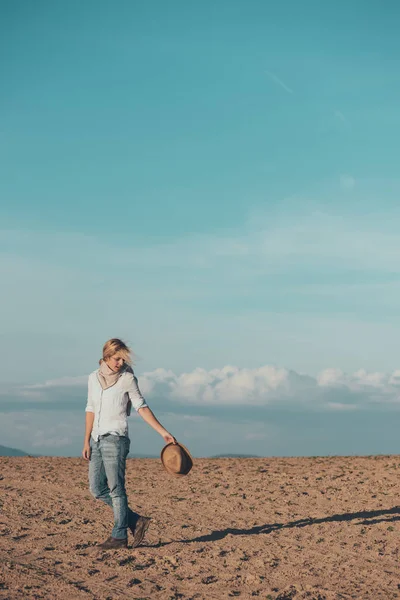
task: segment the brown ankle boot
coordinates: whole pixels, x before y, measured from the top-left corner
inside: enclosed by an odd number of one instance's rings
[[[103,550],[114,549],[126,548],[127,546],[127,538],[117,539],[118,538],[109,537],[106,541],[101,544],[98,545],[98,548]]]
[[[135,548],[140,545],[142,541],[149,526],[151,519],[147,517],[140,516],[136,524],[134,532],[134,537],[132,547]]]

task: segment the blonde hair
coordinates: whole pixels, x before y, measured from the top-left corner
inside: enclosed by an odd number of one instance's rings
[[[101,360],[100,358],[99,365],[103,361],[105,361],[110,358],[116,354],[123,358],[124,362],[130,366],[132,362],[131,349],[120,339],[116,338],[112,338],[105,343],[103,347],[103,355]]]

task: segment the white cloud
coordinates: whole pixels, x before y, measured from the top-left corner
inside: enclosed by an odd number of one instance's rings
[[[341,402],[341,395],[349,393],[355,403],[399,401],[400,374],[398,370],[388,374],[379,372],[367,372],[364,368],[348,375],[337,369],[327,369],[318,374],[316,378],[290,370],[270,365],[261,367],[252,369],[227,366],[222,369],[215,369],[208,371],[201,369],[179,375],[171,375],[163,380],[164,392],[171,399],[189,404],[213,406],[217,405],[260,406],[295,403],[306,408],[320,407],[341,408],[348,410],[348,404]],[[338,397],[332,404],[332,392]],[[151,380],[151,372],[146,377]]]
[[[267,366],[256,369],[250,369],[227,366],[222,369],[215,369],[208,371],[201,369],[196,369],[190,373],[185,373],[176,377],[169,382],[171,397],[177,399],[195,403],[212,404],[238,404],[245,403],[254,404],[267,403],[269,397],[275,397],[278,392],[284,394],[290,391],[290,374],[287,370],[271,366]]]
[[[322,387],[332,387],[330,388],[344,387],[352,391],[356,391],[379,389],[383,392],[391,390],[395,391],[395,386],[399,385],[398,380],[398,371],[388,375],[380,372],[368,372],[363,368],[349,375],[338,369],[326,369],[319,373],[317,380],[318,384]]]
[[[52,380],[49,380],[43,383],[28,385],[25,386],[21,389],[26,391],[27,393],[41,390],[54,388],[61,387],[79,387],[87,384],[87,376],[79,376],[75,377],[64,377]]]
[[[400,386],[400,370],[394,370],[390,376],[389,380],[389,384],[393,386]]]
[[[333,368],[324,369],[314,377],[285,368],[272,365],[266,365],[256,368],[248,368],[229,365],[222,368],[208,370],[201,368],[179,374],[160,368],[139,375],[139,387],[151,406],[151,398],[168,400],[172,405],[200,406],[207,407],[212,411],[212,407],[257,407],[294,405],[308,410],[312,409],[349,410],[369,404],[400,402],[400,369],[387,373],[360,369],[352,373],[346,373],[339,369]],[[49,403],[68,396],[69,390],[75,389],[75,398],[81,397],[83,407],[86,396],[86,377],[60,379],[14,389],[13,395],[25,399],[27,388],[35,390],[35,399]],[[205,417],[186,415],[187,420],[200,421]]]
[[[317,377],[317,382],[321,387],[325,386],[328,387],[333,386],[341,382],[344,376],[343,372],[339,369],[331,368],[327,368],[319,373]]]

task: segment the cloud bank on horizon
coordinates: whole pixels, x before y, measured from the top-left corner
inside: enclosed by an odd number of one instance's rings
[[[180,439],[191,446],[198,456],[225,453],[269,455],[364,453],[384,452],[386,447],[393,453],[397,442],[397,428],[393,426],[400,409],[400,369],[390,373],[370,372],[362,369],[350,374],[334,368],[324,369],[315,377],[272,365],[266,365],[256,368],[242,368],[231,366],[209,370],[198,368],[179,374],[167,369],[159,368],[139,375],[139,385],[149,404],[170,430]],[[80,376],[49,380],[42,383],[4,388],[0,394],[0,438],[3,444],[34,453],[77,455],[81,447],[86,396],[87,376]],[[135,414],[130,421],[133,452],[155,454],[160,447],[160,440],[142,424]]]
[[[166,401],[187,407],[224,407],[228,408],[241,407],[262,407],[287,405],[299,407],[303,409],[354,410],[373,405],[400,403],[400,368],[390,373],[370,372],[364,369],[348,374],[337,368],[327,368],[318,373],[316,377],[272,365],[266,365],[256,368],[243,368],[227,365],[222,368],[209,370],[198,368],[186,373],[176,374],[171,370],[160,368],[142,374],[139,378],[141,391],[150,403],[153,396],[159,402]],[[0,391],[0,398],[9,397],[29,403],[33,402],[51,404],[61,395],[64,399],[74,390],[73,397],[81,396],[83,406],[86,390],[87,376],[63,378],[30,385],[18,386]]]

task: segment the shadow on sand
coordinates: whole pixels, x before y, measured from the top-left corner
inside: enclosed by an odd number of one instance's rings
[[[152,547],[159,547],[176,542],[182,543],[205,542],[212,542],[220,540],[224,538],[228,535],[235,535],[242,536],[251,535],[268,534],[274,531],[283,529],[300,528],[320,524],[334,522],[343,522],[355,520],[360,520],[359,525],[370,525],[382,522],[394,522],[400,520],[400,506],[388,509],[338,514],[320,518],[314,518],[302,519],[285,523],[278,523],[266,524],[246,529],[227,528],[222,530],[215,530],[209,534],[196,537],[191,539],[177,540],[157,544]]]

